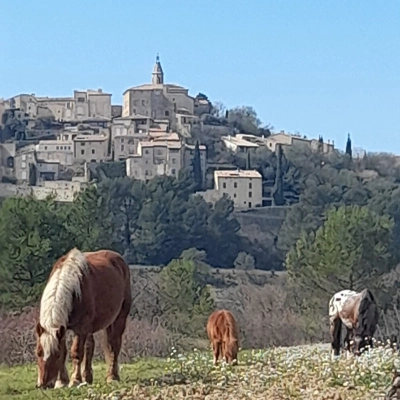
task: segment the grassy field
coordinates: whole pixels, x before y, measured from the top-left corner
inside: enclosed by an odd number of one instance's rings
[[[173,349],[169,359],[143,359],[127,364],[121,364],[121,383],[110,385],[104,384],[105,366],[102,362],[94,365],[94,383],[91,387],[83,386],[79,388],[42,391],[35,389],[37,374],[35,365],[0,369],[0,400],[69,399],[182,399],[267,399],[334,399],[338,400],[353,399],[382,399],[390,384],[397,357],[391,348],[379,347],[357,359],[347,359],[343,356],[334,362],[330,361],[329,346],[300,346],[256,351],[242,351],[239,356],[239,365],[235,367],[223,365],[213,367],[211,354],[196,351],[186,354],[179,354]]]

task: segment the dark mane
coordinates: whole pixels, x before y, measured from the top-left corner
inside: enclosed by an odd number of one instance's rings
[[[360,336],[373,336],[377,325],[379,316],[375,299],[372,293],[369,289],[364,289],[361,294],[361,298],[359,308],[358,318],[358,322],[357,326],[354,331],[355,335]]]

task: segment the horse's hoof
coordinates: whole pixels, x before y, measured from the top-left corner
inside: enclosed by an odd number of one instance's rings
[[[68,382],[63,382],[60,380],[58,380],[55,382],[54,389],[58,389],[63,388],[68,386]]]
[[[70,388],[79,386],[81,383],[80,381],[76,380],[71,380],[68,386]]]

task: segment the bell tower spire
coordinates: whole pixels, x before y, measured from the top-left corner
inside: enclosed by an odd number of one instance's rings
[[[152,76],[152,83],[153,85],[158,84],[163,84],[164,82],[164,74],[161,65],[159,55],[157,52],[156,62],[153,69]]]

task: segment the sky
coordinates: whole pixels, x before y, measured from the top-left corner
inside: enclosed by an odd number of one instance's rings
[[[112,93],[112,104],[122,104],[122,95],[127,88],[149,82],[157,53],[159,53],[166,83],[175,83],[188,88],[191,95],[206,94],[211,101],[220,101],[228,108],[239,106],[252,106],[264,124],[270,124],[277,131],[283,130],[326,140],[334,140],[335,146],[344,150],[349,132],[354,147],[363,147],[366,151],[400,153],[400,1],[302,0],[219,0],[215,1],[161,0],[142,1],[122,0],[46,0],[0,1],[0,97],[7,98],[22,93],[34,93],[39,96],[71,96],[75,89],[100,89]]]

